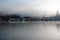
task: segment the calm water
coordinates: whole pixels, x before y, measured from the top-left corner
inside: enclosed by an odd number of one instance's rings
[[[6,23],[0,24],[0,40],[60,40],[60,22],[40,22],[36,23],[37,22],[33,23]]]

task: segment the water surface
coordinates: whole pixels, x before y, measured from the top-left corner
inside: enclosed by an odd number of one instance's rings
[[[60,40],[60,22],[40,22],[36,23],[37,22],[33,23],[1,23],[0,26],[0,40]]]

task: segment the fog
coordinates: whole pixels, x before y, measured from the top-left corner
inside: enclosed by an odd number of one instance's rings
[[[52,16],[56,15],[56,13],[57,9],[60,13],[60,5],[59,7],[60,3],[60,0],[0,0],[0,12],[4,12],[1,14],[5,13],[3,14],[15,14],[13,13],[18,14],[26,15],[33,16],[38,16],[36,17],[43,16]]]

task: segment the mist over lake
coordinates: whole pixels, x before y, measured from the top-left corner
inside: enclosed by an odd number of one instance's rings
[[[60,40],[60,0],[0,0],[0,40]]]
[[[0,40],[60,40],[60,21],[55,21],[57,22],[53,21],[50,21],[52,22],[39,22],[25,23],[8,23],[10,24],[4,23],[0,24]]]

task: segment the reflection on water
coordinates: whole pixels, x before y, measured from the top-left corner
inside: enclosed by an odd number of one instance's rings
[[[13,23],[5,24],[7,23],[3,24],[0,24],[0,40],[60,40],[60,22],[41,22],[39,23]]]
[[[57,30],[58,32],[60,29],[60,24],[56,24]]]

